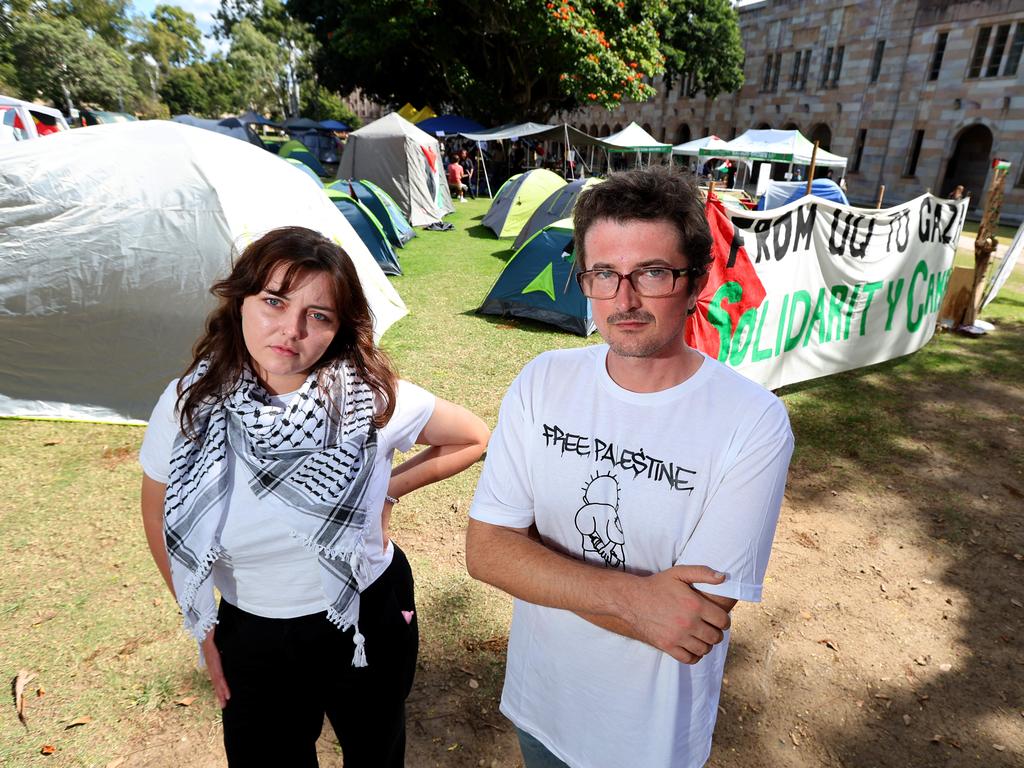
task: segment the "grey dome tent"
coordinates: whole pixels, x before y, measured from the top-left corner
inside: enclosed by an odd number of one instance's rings
[[[392,197],[413,227],[430,225],[441,221],[444,216],[454,211],[443,166],[441,148],[436,138],[430,136],[396,113],[391,113],[349,134],[338,168],[337,179],[366,179],[377,185]]]

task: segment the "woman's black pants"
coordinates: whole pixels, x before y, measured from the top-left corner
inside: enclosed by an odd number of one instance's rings
[[[323,613],[289,619],[262,618],[221,601],[215,636],[231,696],[223,712],[224,740],[229,765],[233,768],[256,766],[317,767],[316,744],[326,714],[340,742],[346,768],[403,768],[405,741],[405,701],[412,686],[418,650],[418,628],[415,614],[408,623],[402,612],[415,610],[412,572],[404,554],[395,546],[393,563],[361,594],[359,627],[366,640],[367,667],[353,668],[353,630],[343,632],[329,622]]]

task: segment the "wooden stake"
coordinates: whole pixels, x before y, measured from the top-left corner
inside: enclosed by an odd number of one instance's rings
[[[974,325],[981,299],[986,275],[993,254],[997,245],[996,232],[1004,194],[1004,187],[1008,170],[995,169],[985,200],[982,219],[979,225],[978,233],[975,243],[975,263],[972,295],[973,299],[963,320],[963,326]]]
[[[878,197],[876,203],[876,209],[880,209],[882,206],[882,202],[884,197],[885,191],[885,185],[881,185],[879,189]]]
[[[805,196],[810,196],[811,194],[815,168],[816,164],[816,158],[819,146],[819,141],[815,140],[811,158],[811,163],[808,169],[807,183],[805,192]]]

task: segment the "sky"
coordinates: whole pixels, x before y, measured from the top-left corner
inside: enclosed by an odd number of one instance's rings
[[[207,55],[223,49],[223,44],[213,39],[212,35],[213,23],[213,14],[220,8],[220,0],[133,0],[132,12],[149,17],[158,3],[178,6],[191,13],[195,16],[199,27],[204,34],[204,45]]]

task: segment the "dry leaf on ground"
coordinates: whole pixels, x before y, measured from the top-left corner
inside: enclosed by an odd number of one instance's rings
[[[19,670],[14,681],[14,695],[17,714],[21,723],[27,727],[26,719],[24,713],[24,692],[27,685],[35,678],[35,674],[23,669]]]
[[[65,730],[73,728],[87,724],[93,721],[91,716],[81,716],[71,721],[65,726]]]

